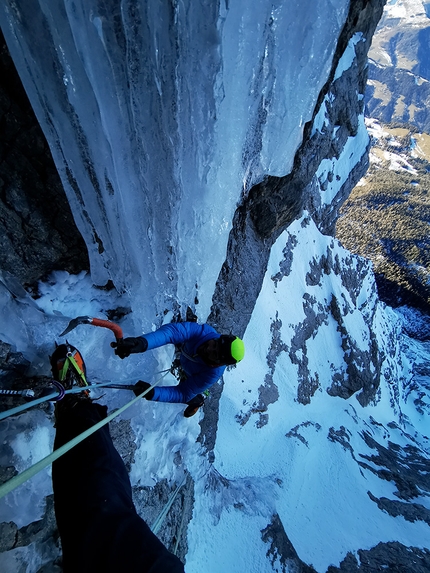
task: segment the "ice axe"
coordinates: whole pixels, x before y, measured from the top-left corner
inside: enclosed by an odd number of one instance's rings
[[[104,327],[109,329],[113,332],[118,343],[122,342],[123,336],[123,332],[121,327],[114,323],[110,321],[91,317],[87,316],[81,316],[75,318],[70,321],[67,327],[64,331],[60,336],[64,336],[72,330],[78,326],[82,324],[90,324],[95,326]]]

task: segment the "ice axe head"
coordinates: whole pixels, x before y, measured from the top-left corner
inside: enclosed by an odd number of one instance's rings
[[[60,336],[64,336],[70,332],[79,325],[84,324],[90,324],[92,320],[91,317],[85,316],[80,316],[82,317],[77,317],[71,320],[65,330],[60,335]]]
[[[64,331],[60,336],[64,336],[79,325],[82,324],[89,324],[110,329],[114,334],[117,340],[118,341],[122,340],[123,336],[122,330],[120,326],[108,320],[100,319],[87,316],[82,316],[71,320],[67,327]]]

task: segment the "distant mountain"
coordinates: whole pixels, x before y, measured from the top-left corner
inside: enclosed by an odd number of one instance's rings
[[[417,0],[403,0],[387,5],[374,37],[369,56],[369,76],[366,97],[367,124],[371,137],[370,169],[353,191],[343,207],[336,228],[337,236],[348,249],[373,260],[380,298],[392,306],[408,305],[417,307],[426,312],[430,312],[430,259],[429,254],[430,190],[430,50],[430,5]]]
[[[429,24],[430,4],[424,4],[419,0],[404,0],[389,3],[379,24],[369,52],[369,77],[366,104],[369,116],[387,123],[394,121],[411,124],[424,131],[430,131],[430,121],[429,107],[430,99],[430,29]]]
[[[337,223],[337,237],[348,249],[373,261],[380,297],[391,306],[395,307],[406,304],[425,310],[429,310],[430,296],[429,274],[430,266],[429,248],[430,238],[429,230],[430,212],[430,136],[424,133],[413,133],[414,129],[381,124],[376,120],[368,120],[368,128],[372,138],[373,145],[370,156],[371,165],[367,174],[354,189],[341,211],[341,215]]]

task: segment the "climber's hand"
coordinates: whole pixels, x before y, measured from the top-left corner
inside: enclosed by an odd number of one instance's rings
[[[138,381],[135,385],[133,389],[133,393],[134,392],[136,396],[140,396],[144,391],[151,387],[152,386],[148,383],[143,381]],[[148,400],[152,400],[152,399],[154,395],[154,389],[152,389],[144,396],[143,397]]]
[[[114,351],[116,355],[123,359],[134,353],[141,353],[146,351],[148,344],[145,338],[141,337],[128,337],[113,343],[110,345],[115,349]]]

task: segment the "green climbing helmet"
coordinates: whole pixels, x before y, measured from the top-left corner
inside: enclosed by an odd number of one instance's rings
[[[244,358],[245,353],[245,349],[243,341],[239,338],[233,335],[221,335],[220,340],[220,356],[223,363],[227,365],[233,365],[240,361]]]
[[[245,353],[245,349],[243,341],[239,338],[237,337],[236,336],[231,345],[231,355],[233,359],[237,362],[241,361],[244,357]]]

